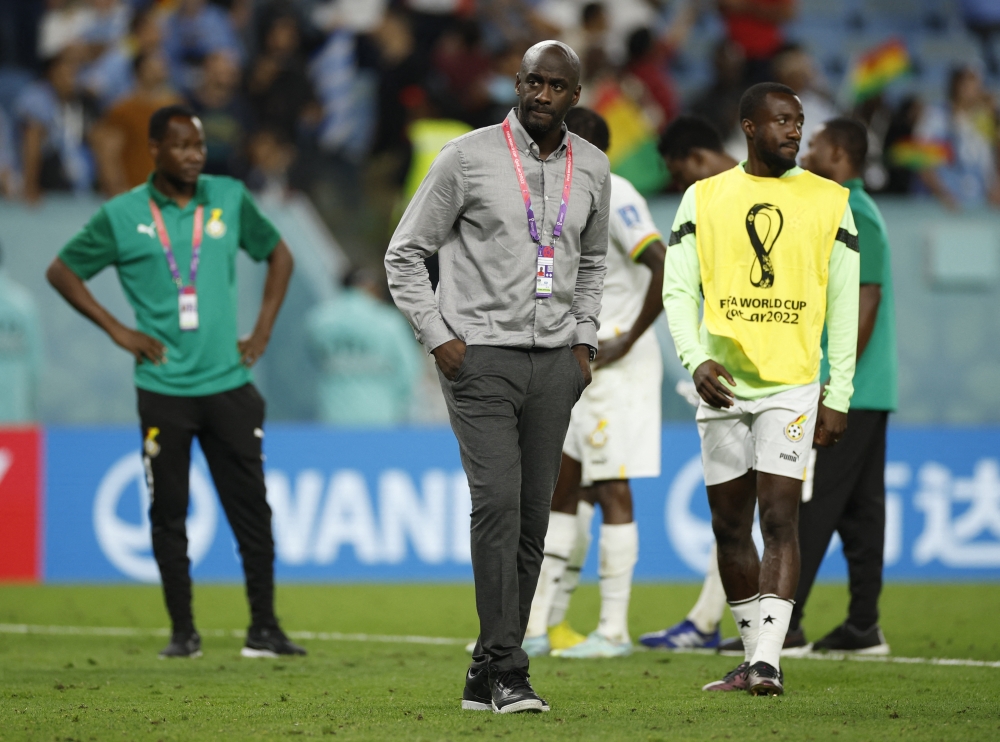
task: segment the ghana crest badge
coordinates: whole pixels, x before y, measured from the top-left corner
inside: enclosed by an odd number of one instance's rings
[[[607,443],[608,435],[605,431],[607,424],[607,420],[600,420],[595,430],[589,435],[589,442],[592,447],[597,448],[601,448]]]
[[[221,219],[223,209],[212,209],[210,218],[205,227],[206,233],[213,238],[218,239],[224,236],[226,232],[226,225]]]
[[[147,456],[154,458],[159,454],[161,449],[160,445],[156,440],[156,438],[159,434],[161,430],[157,427],[149,427],[147,431],[143,444],[143,448]]]
[[[807,415],[803,414],[797,418],[786,426],[784,433],[787,439],[793,442],[797,442],[801,440],[804,434],[804,429],[803,424],[807,419]]]

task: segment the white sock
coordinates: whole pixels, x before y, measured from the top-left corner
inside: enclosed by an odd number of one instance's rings
[[[601,524],[599,545],[600,561],[599,569],[601,602],[601,608],[599,624],[597,630],[608,639],[621,643],[630,642],[628,627],[628,610],[633,572],[638,556],[638,532],[636,524],[632,523],[617,525]]]
[[[729,606],[743,642],[745,650],[745,659],[748,663],[754,655],[758,642],[759,620],[759,595],[755,595],[750,598],[739,601],[730,601]]]
[[[783,599],[773,594],[767,594],[760,597],[759,602],[760,628],[756,649],[752,656],[751,664],[761,661],[768,663],[776,669],[780,669],[780,656],[794,604],[793,600]]]
[[[547,623],[549,627],[557,625],[563,621],[569,606],[571,597],[580,581],[580,572],[585,561],[590,547],[591,539],[590,529],[594,514],[594,506],[584,501],[580,500],[575,518],[577,533],[576,541],[567,561],[565,570],[556,588],[549,612]]]
[[[577,538],[576,516],[558,512],[551,512],[544,545],[544,555],[532,604],[525,639],[541,636],[546,633],[548,615],[559,584],[565,572],[567,563]]]
[[[716,545],[714,541],[710,553],[708,567],[702,589],[696,603],[687,616],[688,620],[692,622],[699,631],[704,634],[711,634],[716,631],[721,621],[726,605],[726,597],[719,571]]]

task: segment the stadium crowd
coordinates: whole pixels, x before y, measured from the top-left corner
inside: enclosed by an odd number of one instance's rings
[[[829,73],[848,60],[819,62],[806,26],[794,25],[812,6],[795,0],[618,0],[604,3],[563,0],[40,0],[0,3],[0,195],[36,203],[48,190],[97,191],[109,197],[143,182],[150,169],[145,129],[151,111],[170,102],[187,102],[202,116],[210,149],[206,172],[243,178],[255,191],[278,195],[291,188],[308,192],[357,261],[375,266],[403,198],[413,193],[442,139],[501,120],[516,100],[510,81],[527,46],[543,38],[559,38],[578,51],[584,64],[584,103],[605,115],[612,127],[611,164],[648,194],[669,185],[648,142],[682,111],[708,118],[741,158],[736,104],[747,85],[764,80],[782,81],[800,93],[810,128],[839,113],[852,113],[868,123],[873,136],[866,184],[871,191],[929,192],[951,207],[1000,202],[996,175],[997,105],[984,83],[983,72],[998,73],[992,43],[1000,14],[994,3],[966,0],[960,4],[967,32],[982,40],[983,65],[957,65],[945,77],[945,91],[922,79],[920,60],[907,57],[904,66],[918,82],[893,95],[852,90],[849,70],[841,90],[833,90]],[[947,20],[931,14],[918,21],[931,30]],[[713,70],[702,83],[692,69],[698,65]]]

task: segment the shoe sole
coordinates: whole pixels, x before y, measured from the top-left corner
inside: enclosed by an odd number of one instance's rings
[[[192,659],[199,658],[203,656],[201,650],[195,652],[187,655],[167,655],[159,654],[158,658],[162,660],[171,659]]]
[[[244,646],[241,650],[241,656],[245,658],[262,658],[275,659],[280,657],[280,655],[272,650],[262,649],[257,649]]]
[[[493,710],[492,702],[485,703],[476,701],[463,699],[461,703],[461,708],[464,710],[479,711],[489,711]]]
[[[748,690],[749,694],[755,696],[777,696],[783,694],[783,688],[769,683],[758,683],[760,684],[750,686]]]
[[[509,704],[500,709],[493,702],[491,705],[494,713],[502,714],[526,712],[543,712],[543,705],[541,701],[536,699],[531,701],[530,699]]]
[[[817,649],[810,645],[812,653],[822,653],[830,655],[854,655],[877,656],[887,656],[891,654],[890,645],[886,644],[881,644],[876,646],[859,649]]]

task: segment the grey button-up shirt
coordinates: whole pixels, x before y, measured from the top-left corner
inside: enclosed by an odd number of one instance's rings
[[[550,244],[561,201],[567,141],[572,141],[574,171],[568,212],[561,235],[555,245],[553,294],[548,298],[536,299],[537,244],[531,240],[524,204],[501,124],[487,127],[453,140],[443,148],[406,210],[389,245],[384,263],[392,296],[428,352],[455,337],[468,344],[525,348],[552,348],[580,344],[597,347],[597,331],[605,271],[611,186],[608,159],[599,149],[564,129],[562,144],[544,161],[538,158],[539,148],[520,124],[514,110],[507,116],[522,162],[542,243]],[[432,292],[424,259],[439,252],[440,278],[436,295]]]

